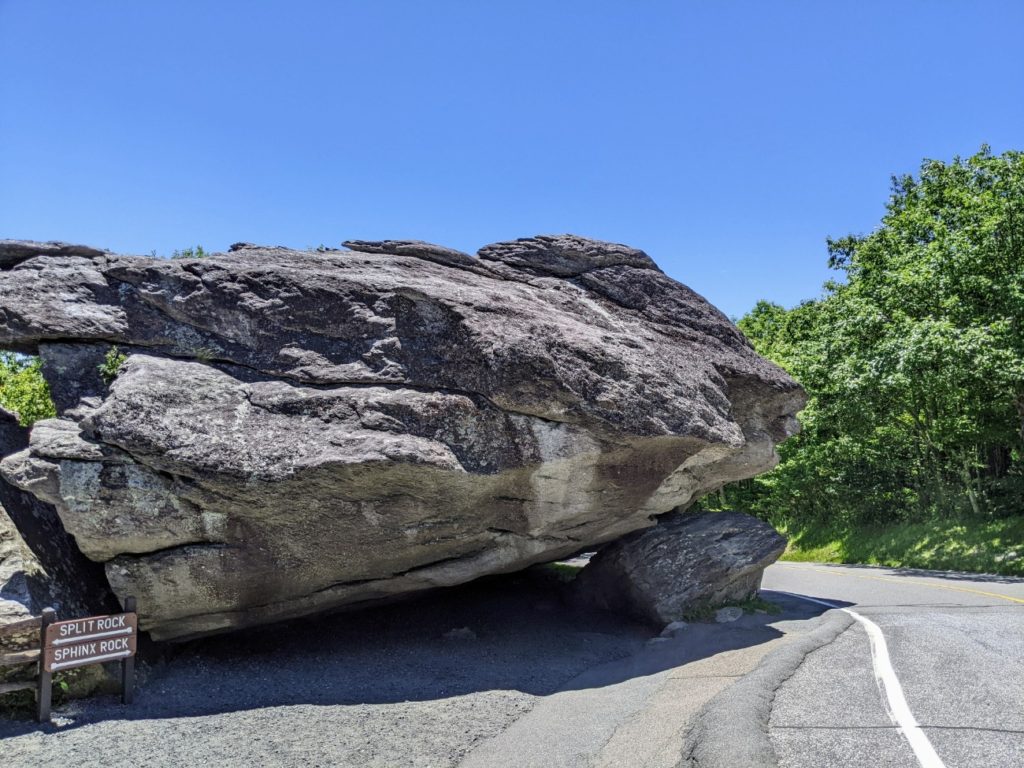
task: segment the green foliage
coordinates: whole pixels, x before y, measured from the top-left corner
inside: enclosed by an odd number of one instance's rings
[[[793,536],[782,560],[847,563],[867,563],[887,566],[966,571],[979,571],[1005,575],[1024,576],[1024,515],[986,520],[942,520],[842,528],[826,525],[804,529]]]
[[[201,245],[197,245],[193,248],[188,248],[173,251],[171,259],[200,259],[208,257],[210,254],[204,251]]]
[[[10,352],[0,352],[0,406],[17,413],[21,424],[27,426],[41,419],[54,417],[56,413],[50,394],[49,388],[41,373],[41,364],[39,358],[20,355]]]
[[[108,350],[103,361],[98,367],[99,372],[105,383],[109,386],[119,373],[128,356],[120,352],[119,348],[115,345]]]
[[[917,177],[895,178],[883,222],[872,234],[829,240],[830,265],[845,274],[845,281],[827,283],[823,297],[788,310],[762,301],[738,323],[758,351],[781,365],[803,384],[811,398],[800,418],[804,432],[780,446],[781,463],[773,472],[725,489],[726,504],[752,510],[776,524],[801,532],[826,523],[848,531],[897,522],[995,518],[1022,513],[1024,500],[1024,154],[1012,151],[996,157],[985,147],[976,155],[946,163],[926,160]]]
[[[564,583],[569,583],[575,580],[575,579],[583,567],[566,563],[556,563],[544,564],[536,567],[541,571],[555,580]]]

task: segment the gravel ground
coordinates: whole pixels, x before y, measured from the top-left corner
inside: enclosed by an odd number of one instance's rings
[[[604,614],[574,610],[559,600],[559,585],[549,572],[490,579],[387,607],[261,629],[174,647],[167,659],[148,666],[132,707],[123,707],[111,696],[72,703],[55,712],[55,725],[41,726],[22,720],[0,720],[0,747],[4,767],[68,765],[85,766],[405,766],[428,767],[454,766],[477,742],[497,735],[532,708],[535,702],[584,670],[637,652],[651,633],[648,628]],[[444,637],[465,627],[471,637]]]

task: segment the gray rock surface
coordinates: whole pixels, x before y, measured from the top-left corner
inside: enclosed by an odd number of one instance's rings
[[[0,272],[0,346],[41,354],[61,418],[35,425],[29,447],[0,463],[4,478],[52,505],[83,553],[102,564],[117,596],[137,595],[142,626],[159,639],[182,638],[378,600],[549,561],[632,532],[724,483],[762,472],[776,463],[775,444],[794,432],[804,394],[780,369],[759,357],[729,320],[695,293],[664,275],[641,250],[570,236],[533,238],[481,248],[479,258],[415,241],[349,241],[354,250],[311,252],[239,244],[210,258],[169,260],[101,255],[33,255]],[[129,357],[110,387],[97,377],[97,365],[112,344]]]
[[[64,527],[54,507],[38,496],[20,489],[0,478],[0,598],[9,602],[0,607],[0,615],[29,614],[38,615],[44,607],[53,607],[61,618],[73,618],[113,606],[102,567],[84,557]],[[27,449],[30,430],[20,426],[14,414],[0,407],[0,458]]]
[[[727,606],[718,609],[715,613],[715,621],[718,623],[731,623],[743,617],[743,609],[737,606]]]
[[[29,580],[35,578],[41,570],[21,538],[17,529],[4,508],[0,505],[0,628],[32,616],[33,599],[29,589]],[[35,673],[35,664],[14,666],[0,666],[0,684],[31,681]],[[0,654],[7,654],[34,647],[35,637],[26,635],[0,636]],[[4,700],[4,694],[0,691],[0,706]]]
[[[44,607],[54,607],[59,618],[74,618],[107,608],[111,597],[101,567],[83,557],[64,529],[52,506],[0,480],[0,627],[40,614]],[[28,430],[20,427],[14,414],[0,408],[0,456],[25,447],[28,442]],[[0,654],[38,647],[37,637],[31,634],[0,636]],[[0,667],[0,683],[32,681],[36,674],[36,664]]]
[[[406,256],[411,256],[442,264],[461,267],[474,265],[475,260],[472,256],[457,250],[421,241],[401,240],[371,241],[353,240],[342,242],[342,245],[354,251],[369,253],[396,254]]]
[[[86,246],[69,244],[56,241],[43,242],[12,240],[0,240],[0,268],[5,268],[32,257],[41,255],[52,256],[79,256],[89,258],[103,255],[105,251]]]
[[[678,620],[669,623],[665,626],[660,635],[662,637],[676,637],[686,631],[689,627],[688,621]]]
[[[28,614],[32,600],[27,581],[39,570],[38,565],[25,545],[16,527],[4,508],[0,505],[0,626],[7,622],[7,616]]]
[[[585,602],[609,610],[628,613],[656,624],[678,621],[696,611],[728,602],[745,600],[757,595],[764,569],[781,555],[786,545],[785,538],[764,522],[740,512],[674,514],[661,519],[655,527],[628,535],[602,549],[579,574],[574,583],[577,593]],[[738,608],[726,608],[716,613],[716,622],[733,621],[744,613]]]
[[[481,249],[478,254],[481,259],[499,262],[530,273],[552,275],[563,277],[576,277],[588,272],[610,267],[623,266],[639,269],[659,270],[653,260],[643,251],[623,245],[596,241],[572,235],[540,236],[489,245]]]

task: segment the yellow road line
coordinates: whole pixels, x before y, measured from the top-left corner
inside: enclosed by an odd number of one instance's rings
[[[904,584],[909,584],[953,591],[957,591],[998,598],[1024,605],[1024,599],[1009,596],[997,593],[961,587],[933,583],[909,579],[903,577],[898,578],[841,572],[830,568],[824,568],[812,566],[800,566],[789,563],[779,563],[779,565],[797,570],[811,570],[832,575],[845,576],[867,579],[886,581]]]

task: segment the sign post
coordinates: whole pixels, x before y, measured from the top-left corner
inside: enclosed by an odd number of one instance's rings
[[[39,672],[37,682],[37,718],[39,722],[49,722],[52,696],[52,674],[46,667],[41,649],[39,660]],[[41,614],[40,637],[40,649],[45,648],[48,627],[55,621],[56,613],[53,608],[44,608]]]
[[[49,720],[52,694],[52,673],[94,664],[119,661],[121,666],[122,703],[132,703],[134,683],[134,659],[137,641],[137,619],[135,597],[127,597],[124,604],[126,609],[124,613],[57,621],[51,608],[43,612],[41,627],[41,650],[38,701],[38,718],[41,723]]]
[[[134,654],[133,654],[121,660],[122,704],[132,704],[134,692]],[[124,607],[126,612],[132,615],[136,615],[136,598],[131,596],[125,598]]]

